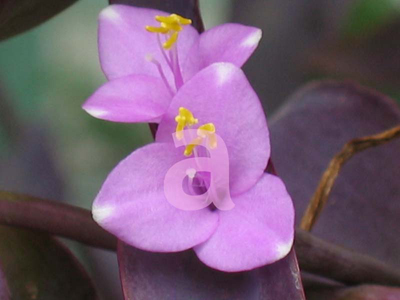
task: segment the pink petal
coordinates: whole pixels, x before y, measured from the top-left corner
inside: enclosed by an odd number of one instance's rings
[[[99,30],[98,35],[100,60],[102,68],[108,79],[111,79],[124,76],[131,74],[145,74],[160,77],[155,65],[145,59],[150,55],[160,63],[168,80],[172,83],[172,74],[163,57],[157,42],[157,34],[146,32],[145,25],[157,26],[161,25],[153,18],[157,15],[167,15],[167,13],[152,9],[139,8],[123,5],[111,5],[103,10],[99,16]],[[185,61],[191,47],[198,40],[198,33],[192,26],[185,26],[184,30],[179,35],[178,44],[178,50],[180,61]]]
[[[191,51],[193,55],[189,56],[185,63],[184,72],[184,76],[186,80],[190,79],[193,76],[200,70],[208,66],[213,63],[220,62],[229,62],[234,64],[238,67],[241,67],[251,55],[257,47],[262,35],[262,30],[257,28],[238,24],[228,23],[217,26],[202,33],[199,40],[193,47]]]
[[[166,112],[171,100],[171,96],[164,83],[161,79],[155,77],[144,75],[132,75],[112,80],[106,83],[102,86],[84,103],[83,108],[90,114],[95,117],[106,120],[117,122],[153,122],[159,120],[161,116]]]
[[[281,180],[277,177],[266,173],[251,190],[232,199],[236,205],[231,211],[219,211],[220,223],[217,229],[210,239],[194,248],[197,255],[202,262],[211,267],[222,271],[231,272],[250,270],[276,261],[286,256],[292,247],[294,236],[294,210],[292,202]]]
[[[174,252],[188,249],[208,239],[215,229],[218,222],[218,215],[207,208],[195,211],[186,211],[175,208],[165,199],[163,186],[165,174],[171,166],[182,159],[182,149],[177,149],[171,144],[153,143],[137,150],[120,163],[111,173],[103,185],[93,205],[93,217],[102,227],[115,235],[121,240],[130,245],[147,251],[166,252]]]
[[[262,175],[268,161],[270,153],[269,135],[266,121],[260,101],[241,70],[231,63],[216,63],[199,72],[181,88],[173,99],[167,112],[160,123],[156,139],[157,141],[172,142],[172,133],[175,132],[176,124],[174,119],[178,112],[179,107],[184,107],[192,111],[194,115],[199,121],[199,125],[211,122],[216,126],[216,132],[224,141],[227,146],[229,154],[229,174],[231,195],[235,195],[245,191],[253,186]]]

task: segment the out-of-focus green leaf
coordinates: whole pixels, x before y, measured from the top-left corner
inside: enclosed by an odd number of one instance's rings
[[[83,299],[87,300],[92,299],[97,299],[96,292],[92,283],[85,271],[79,263],[63,245],[48,235],[14,228],[0,227],[0,258],[5,276],[9,285],[11,297],[18,300],[33,299],[50,300],[59,299],[74,299],[78,300]]]
[[[369,35],[373,34],[383,26],[400,16],[400,0],[359,0],[354,3],[349,12],[343,27],[344,34],[349,37],[369,36]]]
[[[0,40],[8,38],[38,25],[42,23],[63,10],[78,0],[2,0],[0,3]]]
[[[388,90],[393,95],[397,94],[400,81],[399,73],[400,71],[400,62],[399,58],[400,50],[400,45],[399,41],[400,35],[400,15],[399,18],[388,24],[382,27],[367,38],[359,38],[334,40],[323,43],[310,52],[308,62],[313,70],[341,78],[349,78],[369,84],[373,84],[388,93]]]

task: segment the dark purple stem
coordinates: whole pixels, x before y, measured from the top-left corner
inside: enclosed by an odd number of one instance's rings
[[[88,245],[115,251],[117,245],[116,238],[98,226],[91,217],[90,211],[61,203],[23,195],[0,191],[0,225],[5,225],[40,231],[78,241]],[[351,251],[321,240],[302,230],[297,230],[295,247],[301,268],[306,271],[349,284],[368,283],[391,285],[400,285],[400,273],[374,258]]]
[[[93,221],[90,211],[80,208],[56,202],[23,195],[0,191],[0,224],[35,230],[57,235],[78,241],[88,245],[113,250],[115,250],[117,243],[117,239],[103,229]]]

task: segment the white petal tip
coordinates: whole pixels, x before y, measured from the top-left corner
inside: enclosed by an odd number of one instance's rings
[[[235,67],[233,64],[227,63],[219,63],[217,69],[216,68],[217,73],[218,83],[221,85],[225,83],[229,80],[235,69]]]
[[[114,208],[112,207],[99,207],[93,206],[92,210],[92,214],[93,218],[96,222],[100,224],[110,216],[114,210]]]
[[[284,257],[288,254],[292,247],[293,243],[293,241],[286,243],[278,244],[276,249],[277,253],[278,259],[280,259]]]
[[[121,18],[119,14],[115,9],[114,7],[110,6],[102,10],[100,14],[100,18],[110,20],[114,22],[118,22]]]
[[[257,46],[262,36],[262,31],[259,29],[258,29],[243,40],[244,41],[240,44],[244,47],[252,47]]]
[[[104,110],[96,108],[84,108],[86,107],[82,108],[88,113],[94,117],[99,118],[103,117],[108,114],[108,112]]]

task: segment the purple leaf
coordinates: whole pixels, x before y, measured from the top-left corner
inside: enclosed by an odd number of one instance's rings
[[[8,300],[10,295],[10,294],[7,282],[2,269],[2,267],[0,264],[0,299],[3,300]]]
[[[272,158],[278,173],[286,184],[295,204],[298,223],[330,159],[351,139],[378,133],[400,123],[400,110],[392,100],[377,92],[349,82],[322,81],[311,84],[294,94],[285,107],[278,112],[270,124],[271,134]],[[400,186],[398,181],[400,177],[400,139],[385,145],[359,153],[344,166],[334,186],[328,202],[314,228],[313,234],[326,240],[375,257],[396,267],[400,267],[398,252],[400,245],[400,238],[398,229],[400,225]]]
[[[9,284],[10,292],[14,299],[97,299],[95,288],[88,276],[80,264],[72,255],[61,243],[45,234],[36,233],[19,229],[15,229],[6,227],[0,227],[0,256],[5,276]]]
[[[238,299],[289,299],[293,300],[304,299],[302,289],[298,267],[293,250],[286,258],[271,265],[248,272],[226,273],[209,268],[200,262],[192,250],[176,253],[154,253],[142,251],[129,246],[120,242],[118,253],[122,285],[126,299],[175,299],[227,299],[231,300]]]
[[[307,300],[317,300],[321,299],[330,300],[364,300],[368,299],[375,300],[400,300],[400,288],[387,287],[383,286],[373,285],[362,285],[360,286],[347,288],[343,287],[339,288],[327,288],[315,289],[307,293]]]
[[[78,0],[61,0],[57,1],[51,0],[2,0],[0,3],[0,40],[6,39],[36,26],[44,22],[77,1]]]
[[[61,176],[52,157],[52,139],[41,124],[26,124],[18,133],[16,142],[11,145],[12,151],[0,157],[0,189],[51,199],[57,199],[62,200],[63,196],[63,184]]]

